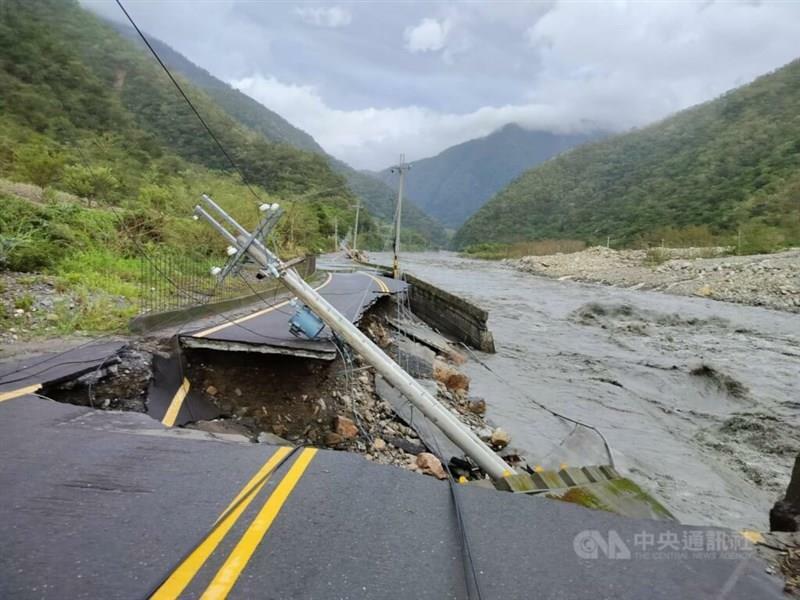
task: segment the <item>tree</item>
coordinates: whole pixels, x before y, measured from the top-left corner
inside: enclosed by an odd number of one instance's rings
[[[38,144],[31,144],[22,147],[14,153],[14,157],[18,172],[25,179],[43,188],[59,178],[64,162],[64,157],[58,152]]]
[[[63,182],[67,190],[87,200],[87,206],[91,207],[92,202],[104,198],[119,187],[119,182],[108,167],[74,165],[66,168]]]

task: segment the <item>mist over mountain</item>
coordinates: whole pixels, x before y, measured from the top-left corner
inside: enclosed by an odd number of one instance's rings
[[[532,131],[515,124],[509,124],[485,137],[471,140],[447,149],[435,156],[415,161],[405,181],[405,193],[428,214],[449,228],[457,228],[462,224],[495,194],[526,170],[588,140],[597,138],[600,134],[558,134],[542,131]],[[375,176],[396,189],[398,178],[386,168]]]
[[[259,133],[272,142],[286,144],[294,148],[322,155],[328,162],[333,171],[344,177],[350,191],[360,198],[371,214],[387,222],[392,221],[396,193],[393,189],[326,153],[311,135],[290,123],[283,117],[252,98],[215,77],[160,40],[148,37],[150,42],[170,69],[176,71],[206,93],[228,114],[252,130]],[[403,223],[408,242],[416,246],[444,246],[448,241],[443,227],[416,206],[411,196],[405,208]],[[131,28],[113,21],[108,22],[121,33],[137,44],[141,43],[136,33]]]

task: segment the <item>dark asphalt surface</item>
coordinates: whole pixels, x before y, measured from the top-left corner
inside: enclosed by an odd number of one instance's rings
[[[223,321],[217,325],[188,332],[180,337],[183,341],[201,340],[205,342],[232,343],[275,348],[287,351],[304,351],[319,354],[321,358],[334,358],[336,349],[330,340],[330,330],[326,327],[320,334],[320,340],[311,340],[296,337],[289,333],[289,321],[296,310],[287,300],[271,306],[256,306],[254,312],[231,321]],[[356,323],[368,308],[382,296],[407,289],[406,283],[364,272],[331,274],[320,284],[316,286],[320,294],[348,319]]]
[[[112,364],[117,354],[127,343],[123,341],[108,341],[82,345],[66,351],[41,354],[20,359],[10,359],[0,363],[0,396],[34,385],[42,386],[73,378],[95,370],[103,365]]]
[[[272,446],[218,441],[197,431],[166,429],[146,415],[98,411],[27,396],[0,402],[0,541],[0,598],[145,598],[191,548],[203,538],[226,507],[276,449]],[[370,463],[356,455],[319,450],[288,495],[231,590],[231,598],[465,598],[464,567],[448,484],[396,468]],[[483,598],[781,598],[781,582],[765,573],[765,565],[747,553],[737,558],[637,558],[633,544],[634,534],[677,535],[700,530],[665,522],[632,520],[555,501],[462,486],[457,488]],[[274,502],[294,457],[274,475],[201,568],[182,597],[199,597],[267,500]],[[576,535],[585,530],[615,531],[635,554],[631,559],[578,559],[572,542]]]
[[[153,355],[152,365],[153,369],[153,375],[148,387],[147,400],[147,413],[150,417],[163,422],[165,418],[170,422],[164,423],[170,426],[181,425],[202,420],[211,420],[220,416],[221,412],[203,393],[192,387],[184,377],[185,369],[182,364],[183,356],[176,353],[168,357]],[[182,387],[185,391],[183,398],[176,399],[176,395]],[[178,406],[173,415],[167,416],[176,401]]]

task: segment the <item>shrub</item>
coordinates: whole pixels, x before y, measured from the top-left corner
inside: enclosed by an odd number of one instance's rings
[[[14,308],[29,311],[33,305],[34,299],[30,294],[25,294],[21,296],[14,299]]]
[[[670,254],[667,249],[659,247],[655,247],[647,249],[645,258],[643,262],[647,265],[655,266],[662,264],[670,259]]]
[[[752,222],[744,225],[740,228],[737,241],[737,253],[742,255],[753,254],[769,253],[777,251],[785,244],[786,240],[783,232],[779,229],[775,227],[771,227],[757,222]]]
[[[102,199],[109,203],[108,195],[119,187],[119,182],[108,167],[98,166],[89,167],[80,165],[73,165],[66,168],[64,173],[63,182],[68,191],[87,200],[87,205],[91,206],[93,201]]]
[[[45,187],[58,179],[63,168],[64,158],[61,154],[53,151],[41,145],[31,145],[23,146],[15,152],[16,171],[26,180],[40,187]]]

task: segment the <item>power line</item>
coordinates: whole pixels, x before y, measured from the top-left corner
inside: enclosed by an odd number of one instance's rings
[[[144,34],[139,28],[120,0],[115,1],[139,36],[172,82],[179,93],[189,106],[197,118],[225,157],[241,177],[244,184],[259,203],[263,202],[261,198],[247,181],[245,176],[242,170],[225,148],[189,98]]]

